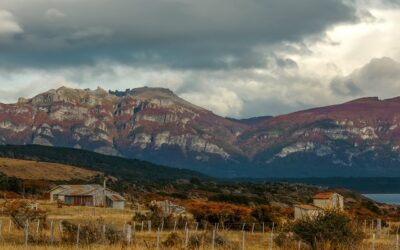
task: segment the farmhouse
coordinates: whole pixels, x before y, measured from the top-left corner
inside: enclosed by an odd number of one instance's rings
[[[115,192],[109,189],[103,187],[97,184],[93,184],[89,185],[61,185],[57,186],[49,191],[51,201],[60,201],[67,205],[86,206],[105,206],[112,208],[123,209],[125,205],[125,200],[122,196]]]
[[[317,194],[313,196],[313,205],[303,204],[294,206],[295,219],[301,219],[305,217],[309,217],[311,218],[321,213],[325,210],[333,209],[343,211],[344,209],[344,200],[343,196],[335,192],[322,192]]]
[[[324,193],[319,193],[314,196],[313,198],[313,202],[314,206],[319,207],[323,209],[337,209],[343,211],[344,207],[344,201],[343,196],[335,192],[322,192]]]

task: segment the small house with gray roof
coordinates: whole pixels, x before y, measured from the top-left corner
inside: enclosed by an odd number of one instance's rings
[[[58,201],[62,202],[67,205],[80,206],[97,206],[102,207],[106,206],[111,208],[124,209],[125,205],[125,199],[119,194],[109,189],[97,184],[91,184],[89,185],[60,185],[55,187],[49,191],[51,201]]]

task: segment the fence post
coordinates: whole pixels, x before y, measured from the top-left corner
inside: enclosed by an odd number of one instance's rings
[[[12,221],[10,217],[9,222],[8,232],[10,233],[11,229]]]
[[[375,237],[376,239],[375,232],[372,236],[372,250],[375,250]]]
[[[106,237],[106,226],[107,225],[103,224],[102,229],[102,238],[105,239]]]
[[[53,219],[50,224],[50,244],[52,245],[54,241],[54,232]]]
[[[80,231],[80,224],[78,224],[77,231],[77,236],[76,241],[77,247],[79,247],[79,243]]]
[[[253,223],[252,226],[252,235],[254,233],[255,223]]]
[[[62,238],[63,234],[63,228],[62,221],[60,221],[59,224],[60,235]]]
[[[27,219],[25,226],[25,245],[27,248],[28,244],[29,232],[29,222]]]
[[[188,222],[186,220],[185,225],[185,231],[186,231],[188,226]]]
[[[189,231],[187,227],[186,229],[185,236],[185,248],[188,248],[189,235]]]
[[[242,250],[245,250],[245,231],[243,231],[242,234]]]
[[[177,220],[175,220],[174,225],[173,232],[176,232],[177,222]]]
[[[370,233],[373,233],[374,221],[372,218],[370,228]]]
[[[364,225],[363,232],[366,233],[367,220],[365,218],[364,223]]]
[[[298,241],[298,250],[301,250],[301,241]]]
[[[131,225],[128,224],[126,230],[126,234],[127,244],[130,245],[131,243],[131,237],[132,233],[131,229]]]
[[[273,248],[273,242],[274,232],[274,228],[275,226],[273,221],[272,226],[271,235],[270,250],[274,249]]]
[[[151,232],[151,222],[149,219],[148,224],[148,232]]]
[[[40,219],[38,219],[36,229],[36,234],[39,234],[40,224]]]
[[[144,228],[144,222],[142,220],[141,225],[141,232],[143,232]]]
[[[199,224],[197,221],[196,223],[195,230],[197,233]]]
[[[212,250],[214,250],[215,244],[215,236],[216,232],[214,227],[213,229],[212,238]]]
[[[379,239],[381,235],[381,230],[382,228],[381,223],[381,219],[379,219],[381,218],[377,219],[377,223],[376,228],[377,238]]]
[[[246,223],[243,223],[242,227],[242,231],[244,231]]]
[[[157,232],[157,245],[156,246],[157,250],[159,250],[160,240],[160,229],[158,229]]]
[[[399,250],[399,236],[397,232],[396,235],[396,250]]]
[[[164,220],[162,220],[161,227],[160,231],[163,232],[164,224]]]

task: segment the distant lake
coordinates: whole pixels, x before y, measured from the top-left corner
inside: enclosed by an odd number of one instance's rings
[[[362,194],[365,196],[375,201],[380,203],[393,204],[400,205],[400,194],[396,193],[398,194]]]

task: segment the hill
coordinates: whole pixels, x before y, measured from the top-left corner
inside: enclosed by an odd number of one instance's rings
[[[239,120],[221,117],[209,111],[185,101],[168,89],[156,88],[141,88],[122,91],[88,90],[62,88],[51,90],[28,99],[21,98],[17,104],[0,104],[0,144],[26,145],[31,144],[69,148],[83,149],[104,154],[144,160],[163,165],[191,169],[215,176],[224,177],[350,177],[385,177],[400,176],[400,98],[381,100],[372,97],[355,100],[341,104],[307,110],[274,117],[264,117]]]
[[[102,174],[101,172],[70,166],[62,164],[45,162],[24,160],[5,158],[0,158],[0,173],[9,176],[25,180],[37,180],[60,181],[83,180],[87,180],[93,178]]]
[[[175,180],[183,178],[190,179],[190,178],[209,179],[204,175],[190,170],[180,169],[176,169],[162,166],[143,161],[137,160],[126,159],[118,157],[105,155],[83,150],[64,148],[59,148],[36,145],[18,146],[20,145],[2,145],[0,148],[0,157],[7,158],[10,164],[11,159],[18,159],[26,161],[13,161],[13,167],[26,163],[24,166],[32,175],[40,175],[36,171],[48,169],[48,176],[44,179],[48,179],[54,174],[49,170],[54,170],[58,168],[57,172],[61,175],[69,176],[68,171],[78,171],[78,168],[84,168],[80,170],[80,175],[87,174],[89,178],[89,173],[104,173],[129,182],[148,182],[160,180]],[[17,170],[10,170],[8,167],[3,169],[5,174],[16,174]],[[2,170],[2,160],[0,160],[0,173]],[[24,179],[24,176],[20,175],[15,177]],[[38,165],[41,168],[37,169]],[[34,170],[29,168],[36,168]]]

